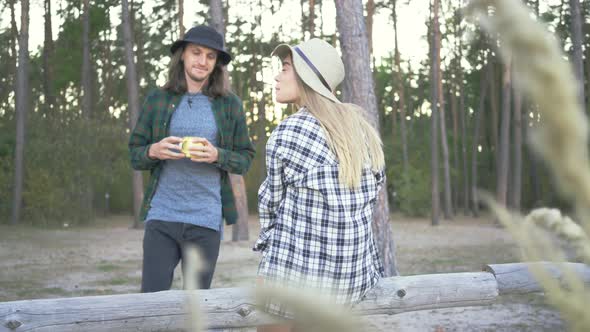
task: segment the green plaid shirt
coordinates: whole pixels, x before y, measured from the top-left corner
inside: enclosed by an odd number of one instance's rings
[[[237,219],[237,212],[228,173],[243,174],[247,171],[255,154],[254,147],[250,139],[241,100],[233,94],[212,99],[211,104],[218,130],[218,161],[213,164],[221,169],[221,199],[223,216],[227,224],[234,224]],[[161,89],[155,89],[150,92],[146,98],[136,125],[131,134],[128,145],[130,154],[131,165],[136,170],[149,170],[151,175],[149,183],[145,191],[140,216],[141,220],[145,220],[153,196],[165,161],[149,158],[148,153],[150,146],[169,136],[169,128],[171,116],[180,102],[182,95],[173,94]]]

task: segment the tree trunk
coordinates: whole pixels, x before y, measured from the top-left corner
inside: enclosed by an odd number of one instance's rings
[[[497,86],[498,87],[496,59],[490,53],[488,65],[492,67],[489,78],[490,80],[489,86],[490,90],[490,95],[489,97],[491,109],[491,143],[490,150],[493,151],[493,163],[495,167],[498,163],[499,157],[499,145],[498,141],[499,133],[498,134],[499,122],[498,117],[499,111],[499,107],[498,103],[499,99]]]
[[[102,99],[103,101],[103,107],[100,113],[102,118],[107,118],[109,114],[109,110],[112,105],[113,107],[113,97],[115,86],[113,71],[113,63],[110,61],[105,61],[102,68],[101,73],[101,77],[102,83],[104,87]],[[113,43],[111,40],[112,34],[109,28],[108,31],[104,31],[100,40],[102,47],[104,47],[104,56],[107,60],[112,58],[112,47]],[[111,10],[107,9],[106,15],[110,17]]]
[[[20,223],[22,210],[22,200],[24,176],[24,151],[26,135],[26,123],[27,113],[29,112],[30,104],[29,69],[29,52],[28,48],[29,38],[29,0],[21,0],[21,24],[19,40],[18,63],[16,82],[16,135],[14,173],[13,203],[12,210],[11,223],[16,224]]]
[[[528,172],[531,190],[531,194],[530,201],[532,202],[531,207],[538,207],[542,205],[541,201],[543,196],[541,190],[541,185],[540,181],[542,169],[541,168],[541,160],[537,158],[536,154],[529,145],[525,144],[524,147],[524,151],[526,154],[527,161],[529,165]],[[536,117],[537,113],[536,105],[527,103],[527,107],[526,114],[523,118],[522,136],[526,138],[530,129],[536,126],[537,121]],[[534,114],[536,116],[532,120],[528,117],[530,113]]]
[[[145,38],[143,33],[144,29],[144,24],[145,20],[144,11],[142,10],[144,2],[143,0],[135,0],[131,2],[130,18],[131,26],[133,34],[132,33],[133,39],[132,40],[137,48],[137,51],[135,52],[136,62],[136,74],[138,78],[138,85],[139,87],[140,77],[147,75],[144,71],[146,61],[145,56]]]
[[[499,149],[499,159],[497,165],[497,175],[496,198],[499,204],[506,205],[507,201],[509,171],[510,139],[510,127],[511,93],[512,89],[511,80],[511,63],[505,63],[502,82],[502,108]]]
[[[248,219],[249,211],[248,213],[247,193],[243,176],[240,175],[230,174],[230,178],[238,215],[238,219],[232,228],[232,241],[247,240],[249,239]],[[225,25],[223,11],[224,13],[222,0],[210,0],[210,25],[223,36],[225,36]],[[223,74],[228,75],[227,71]]]
[[[15,6],[16,0],[13,0],[9,1],[11,20],[11,45],[10,45],[13,64],[13,68],[15,68],[15,72],[16,72],[17,64],[17,60],[18,56],[16,47],[17,45],[17,40],[19,37],[18,33],[19,34],[16,21]]]
[[[462,166],[463,188],[463,207],[464,215],[469,215],[469,203],[470,199],[469,182],[468,156],[467,149],[467,130],[465,102],[465,92],[463,84],[463,76],[462,69],[459,68],[460,73],[459,90],[460,96],[459,107],[459,111],[461,131],[461,150]]]
[[[434,0],[432,11],[433,13],[432,23],[433,27],[432,31],[431,54],[431,107],[432,111],[431,116],[431,200],[431,221],[432,225],[439,225],[440,209],[439,176],[438,145],[438,130],[439,102],[439,91],[437,82],[440,80],[438,66],[440,54],[440,40],[438,37],[439,30],[438,13],[439,4],[438,0]]]
[[[366,114],[370,123],[379,131],[379,119],[373,82],[370,66],[370,59],[369,48],[361,1],[349,0],[336,1],[336,20],[343,56],[343,60],[347,73],[344,83],[344,88],[347,92],[345,101],[357,104],[366,110]],[[387,277],[398,274],[395,259],[395,246],[389,221],[389,210],[386,191],[387,186],[385,183],[379,194],[374,216],[373,231]]]
[[[449,220],[453,219],[452,198],[451,179],[450,174],[449,151],[446,127],[445,104],[442,86],[442,74],[440,54],[441,42],[441,34],[438,19],[438,12],[439,8],[436,8],[437,14],[435,29],[435,35],[437,39],[437,45],[438,53],[436,57],[436,70],[438,71],[438,75],[436,83],[438,90],[438,95],[439,101],[438,110],[440,123],[441,141],[444,177],[444,201],[443,210],[445,219]],[[440,7],[440,1],[435,1],[436,5]]]
[[[17,47],[19,36],[16,20],[16,13],[15,6],[16,0],[9,0],[8,4],[10,12],[10,36],[9,41],[10,53],[9,64],[8,68],[11,70],[7,74],[10,79],[6,85],[6,89],[16,93],[17,85],[16,86],[17,76],[17,60],[18,58]],[[15,99],[15,104],[12,110],[14,118],[16,116],[17,106],[17,102]]]
[[[396,75],[395,80],[397,84],[397,90],[399,98],[399,102],[398,102],[400,114],[400,129],[402,149],[402,158],[403,172],[406,173],[409,167],[408,157],[407,138],[405,122],[406,122],[406,116],[405,97],[402,71],[400,61],[400,55],[398,41],[397,16],[396,7],[397,1],[394,0],[392,4],[392,15],[394,27],[394,37],[395,71]],[[391,115],[395,118],[395,114]],[[395,112],[395,107],[393,109]]]
[[[590,81],[590,46],[586,46],[585,51],[585,62],[584,66],[586,73],[586,79]],[[589,95],[590,97],[590,83],[586,84],[586,88],[585,95]],[[585,34],[590,34],[590,28],[586,23],[585,28]],[[590,106],[589,108],[587,104],[584,110],[585,112],[589,112],[590,110]]]
[[[531,147],[524,145],[527,149],[528,160],[530,165],[529,168],[530,178],[532,190],[532,197],[533,207],[540,206],[542,194],[541,193],[541,187],[539,178],[540,178],[539,174],[541,170],[539,168],[540,160],[536,158],[535,154]],[[533,120],[531,125],[536,126],[536,122],[538,121],[538,111],[536,105],[529,104],[527,112],[533,114]],[[528,130],[530,129],[529,124],[529,117],[527,113],[525,126],[523,126],[523,136],[527,137]],[[534,6],[536,17],[540,17],[539,6],[539,0],[536,0]]]
[[[570,0],[571,22],[570,26],[571,30],[572,54],[572,62],[578,83],[578,100],[583,109],[585,109],[584,82],[584,74],[582,48],[582,20],[580,8],[580,0]]]
[[[314,38],[315,34],[315,0],[310,0],[309,3],[309,26],[310,38]]]
[[[53,83],[52,57],[53,53],[52,25],[51,22],[51,0],[44,0],[45,19],[45,23],[44,27],[45,35],[43,51],[43,90],[45,102],[45,114],[50,114],[54,106],[55,102]]]
[[[209,12],[210,26],[220,33],[223,36],[225,36],[225,21],[223,13],[224,12],[222,0],[209,0]]]
[[[91,115],[92,100],[91,79],[90,47],[89,38],[90,29],[89,14],[90,7],[89,6],[89,0],[83,0],[82,26],[82,44],[83,48],[82,71],[82,89],[83,93],[82,104],[82,113],[84,118],[89,119]]]
[[[468,166],[467,143],[467,131],[465,102],[464,77],[463,70],[461,66],[463,45],[462,38],[459,38],[458,52],[457,73],[458,87],[460,96],[459,103],[459,110],[458,110],[460,119],[461,141],[462,174],[463,180],[463,207],[464,215],[468,215],[469,211],[469,203],[470,199],[469,188],[469,171]],[[462,33],[461,28],[456,32],[459,37]],[[460,19],[457,20],[459,26]]]
[[[82,45],[83,49],[82,60],[82,75],[81,79],[82,85],[82,116],[84,120],[88,122],[95,115],[93,114],[92,81],[93,73],[91,65],[90,40],[90,0],[83,0],[82,19]],[[79,170],[80,182],[79,186],[80,190],[80,198],[82,207],[79,222],[87,223],[89,219],[93,219],[94,213],[93,207],[94,191],[90,172],[85,171],[91,167],[92,162],[85,153],[85,150],[81,156],[82,159]]]
[[[480,137],[480,130],[483,118],[487,88],[488,88],[488,84],[491,84],[489,79],[493,70],[493,65],[490,63],[483,65],[480,75],[480,83],[479,104],[477,112],[474,119],[475,125],[472,143],[471,176],[472,174],[471,187],[471,194],[472,210],[474,217],[479,217],[479,202],[477,192],[478,176],[477,169],[478,171],[477,162],[479,151],[478,149]]]
[[[460,69],[461,61],[461,50],[459,44],[461,37],[459,33],[459,23],[460,19],[455,11],[453,18],[453,35],[455,40],[454,45],[454,49],[455,55],[451,62],[449,84],[451,86],[449,90],[451,95],[451,110],[453,121],[453,157],[454,171],[452,176],[454,189],[453,192],[453,211],[458,212],[460,208],[459,208],[461,193],[464,197],[467,192],[461,192],[461,176],[466,170],[460,168],[460,160],[459,141],[460,137],[459,130],[459,114],[457,113],[463,111],[459,109],[459,81],[461,78]]]
[[[182,0],[178,0],[178,12],[179,32],[179,39],[183,37],[185,33],[185,29],[183,20],[184,16],[184,1]]]
[[[307,39],[305,32],[306,32],[307,26],[305,11],[305,0],[301,0],[300,2],[301,18],[301,26],[302,38],[303,40]]]
[[[513,125],[514,133],[514,162],[512,170],[512,178],[511,203],[510,205],[514,210],[519,211],[521,207],[521,194],[522,190],[521,186],[522,182],[522,94],[515,89],[513,92],[514,94],[514,114],[513,112],[514,120]]]
[[[459,137],[459,130],[458,109],[457,84],[456,79],[450,79],[450,91],[451,111],[453,123],[453,165],[456,175],[452,176],[451,177],[453,181],[454,190],[452,192],[453,212],[458,210],[460,186],[460,180],[459,151],[459,147],[458,143]],[[456,68],[452,67],[451,70],[456,73]]]
[[[135,126],[139,115],[139,102],[138,81],[133,51],[133,29],[131,25],[131,20],[129,11],[128,0],[122,0],[122,13],[123,31],[127,72],[127,82],[129,113],[129,126],[132,131]],[[143,197],[143,179],[140,171],[133,171],[132,178],[133,200],[133,204],[134,222],[133,227],[137,229],[142,227],[140,216],[140,210]]]
[[[371,60],[372,62],[373,60],[373,25],[375,10],[376,10],[375,5],[375,1],[373,0],[367,0],[366,7],[367,17],[366,15],[365,21],[366,23],[367,37],[369,45],[369,52]]]

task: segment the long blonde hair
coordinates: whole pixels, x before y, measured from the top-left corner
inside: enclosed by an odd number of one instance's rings
[[[300,94],[299,107],[304,107],[318,120],[326,135],[328,145],[335,154],[339,162],[339,179],[340,183],[352,189],[360,186],[363,170],[368,164],[375,173],[379,171],[385,166],[382,142],[378,133],[363,116],[364,109],[354,104],[338,104],[317,93],[304,83],[297,74],[297,80]]]

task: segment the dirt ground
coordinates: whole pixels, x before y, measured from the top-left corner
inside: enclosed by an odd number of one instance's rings
[[[99,220],[98,226],[54,229],[38,229],[27,227],[0,226],[0,302],[29,299],[99,295],[138,292],[141,279],[141,263],[143,231],[130,229],[130,216],[120,216]],[[402,275],[455,272],[480,271],[484,264],[518,262],[518,251],[509,235],[486,218],[478,219],[459,217],[454,221],[446,221],[437,227],[431,227],[427,219],[411,219],[393,216],[392,227],[396,244],[398,269]],[[564,324],[557,313],[545,304],[542,293],[523,296],[504,296],[490,306],[417,311],[390,316],[373,316],[367,323],[367,330],[376,331],[565,331]],[[252,217],[250,223],[250,241],[231,242],[231,228],[225,228],[225,235],[212,287],[253,286],[259,257],[250,248],[258,233],[257,218]],[[177,268],[173,288],[180,289],[182,282]]]

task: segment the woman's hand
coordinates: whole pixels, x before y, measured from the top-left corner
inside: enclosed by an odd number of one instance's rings
[[[216,147],[210,143],[207,139],[203,138],[195,138],[192,142],[196,144],[191,145],[189,151],[191,154],[191,160],[195,162],[199,162],[212,163],[218,161],[218,151]]]
[[[178,145],[183,139],[178,137],[170,136],[163,139],[159,142],[152,144],[149,149],[148,156],[153,159],[157,159],[162,160],[170,159],[175,160],[184,158],[184,154],[178,152],[174,152],[180,150]]]

